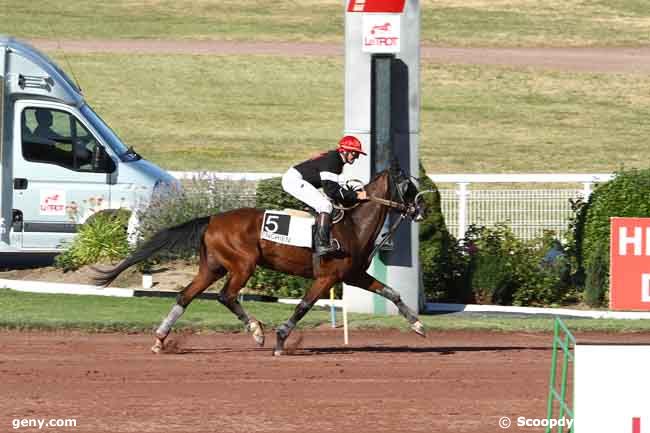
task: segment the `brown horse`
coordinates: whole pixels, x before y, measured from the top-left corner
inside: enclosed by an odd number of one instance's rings
[[[296,325],[322,295],[339,281],[371,291],[392,301],[410,324],[413,331],[424,337],[424,328],[414,312],[404,304],[397,292],[367,274],[376,240],[391,207],[416,220],[421,219],[424,209],[418,198],[417,190],[410,180],[394,169],[381,172],[365,188],[370,199],[347,211],[344,218],[333,227],[332,234],[340,243],[342,250],[331,256],[322,257],[320,264],[314,265],[310,248],[290,246],[260,239],[264,210],[249,208],[241,208],[193,220],[181,225],[160,231],[114,268],[107,271],[100,271],[102,275],[96,279],[96,284],[109,285],[122,271],[161,250],[189,244],[194,239],[200,240],[199,271],[190,284],[179,293],[176,303],[156,331],[156,341],[152,349],[156,353],[160,352],[172,327],[194,298],[220,278],[229,273],[228,279],[217,299],[241,320],[260,346],[264,344],[264,333],[261,323],[246,312],[237,300],[238,294],[258,265],[286,273],[314,279],[313,284],[296,308],[292,316],[276,330],[277,340],[274,355],[284,354],[284,343]]]

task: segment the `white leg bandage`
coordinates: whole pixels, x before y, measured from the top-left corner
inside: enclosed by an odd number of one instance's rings
[[[293,168],[291,168],[283,175],[282,182],[282,186],[285,191],[306,204],[313,208],[319,213],[331,213],[333,208],[331,202],[312,185],[302,179],[300,172]]]
[[[163,338],[167,336],[175,322],[181,317],[184,312],[185,308],[177,304],[175,304],[167,316],[163,321],[157,330],[156,333],[158,336]]]

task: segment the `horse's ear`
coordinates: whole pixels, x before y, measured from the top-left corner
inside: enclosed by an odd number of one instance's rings
[[[400,173],[401,169],[399,162],[396,156],[394,154],[391,159],[390,165],[390,169],[391,173],[392,174],[396,175]]]

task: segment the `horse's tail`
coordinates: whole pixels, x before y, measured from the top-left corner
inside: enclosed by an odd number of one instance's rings
[[[202,240],[206,228],[209,223],[211,217],[208,216],[195,219],[177,226],[165,229],[158,232],[151,238],[134,251],[133,253],[112,269],[103,271],[98,269],[95,270],[101,275],[94,278],[95,285],[107,286],[113,281],[125,270],[133,265],[143,261],[162,249],[170,250],[198,246]]]

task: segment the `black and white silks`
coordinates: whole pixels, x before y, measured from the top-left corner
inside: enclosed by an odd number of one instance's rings
[[[339,176],[343,171],[344,162],[338,151],[331,151],[290,168],[284,175],[282,179],[282,186],[285,191],[304,203],[311,207],[319,213],[331,213],[333,208],[332,203],[319,192],[317,188],[322,188],[326,195],[334,201],[349,205],[356,202],[356,193],[341,187],[339,183]]]

